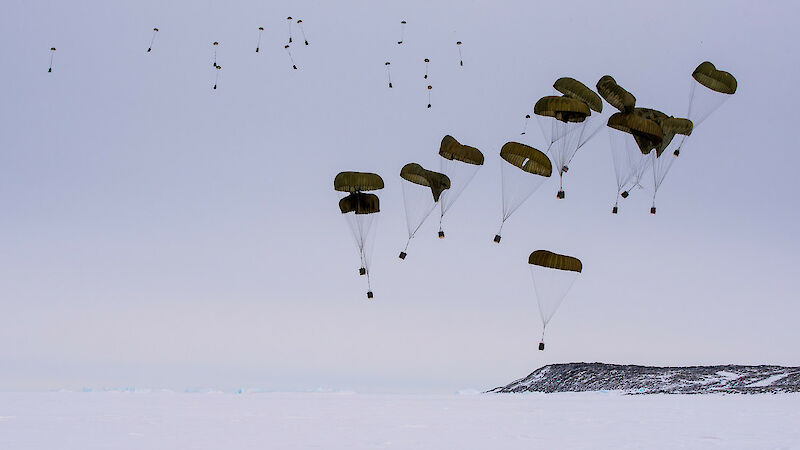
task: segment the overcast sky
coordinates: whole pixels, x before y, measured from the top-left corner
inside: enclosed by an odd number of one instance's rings
[[[796,6],[790,2],[463,2],[49,1],[7,0],[0,17],[3,93],[0,129],[0,390],[127,386],[185,388],[337,389],[447,392],[461,388],[492,388],[549,363],[579,361],[666,365],[736,363],[800,365],[797,281],[798,178]],[[649,215],[650,196],[639,191],[622,203],[619,215],[610,214],[617,188],[605,129],[573,159],[566,181],[567,199],[556,200],[557,178],[544,185],[505,225],[502,245],[491,243],[500,219],[500,146],[512,139],[543,149],[543,138],[534,120],[520,137],[524,116],[559,76],[572,76],[591,86],[608,73],[646,105],[680,117],[687,112],[692,69],[706,59],[737,76],[740,90],[695,131],[659,192],[658,215]],[[447,239],[437,240],[435,219],[421,228],[404,262],[396,258],[407,237],[398,170],[409,161],[437,169],[439,142],[446,133],[485,152],[486,163],[446,217]],[[342,170],[375,171],[385,178],[372,271],[375,301],[366,301],[356,250],[332,188],[333,175]],[[542,327],[527,264],[528,253],[540,248],[580,257],[585,270],[548,326],[547,352],[536,351]],[[289,15],[303,20],[310,45],[292,48],[299,70],[292,70],[284,49]],[[220,87],[213,92],[212,41],[219,41]],[[392,61],[393,90],[386,87],[386,60]],[[402,19],[408,20],[404,45],[397,46]],[[57,47],[53,72],[47,73],[50,46]],[[260,53],[254,53],[259,25],[265,27]],[[151,53],[146,52],[153,26],[160,29]],[[464,67],[458,67],[457,40],[463,41]],[[431,58],[429,81],[423,80],[424,58]],[[427,83],[432,84],[432,109],[426,110]]]

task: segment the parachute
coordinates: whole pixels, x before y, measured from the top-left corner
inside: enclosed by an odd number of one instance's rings
[[[648,156],[656,146],[660,146],[663,140],[663,131],[656,121],[645,118],[652,117],[662,113],[652,110],[639,109],[626,113],[619,112],[612,115],[608,120],[607,124],[609,128],[610,146],[617,184],[617,194],[612,213],[617,214],[619,198],[627,198],[632,188],[643,188],[642,179],[652,161]]]
[[[219,44],[217,40],[212,43],[213,49],[213,56],[212,65],[214,68],[218,68],[217,61],[217,48]]]
[[[557,254],[546,250],[536,250],[529,255],[528,262],[533,282],[543,326],[542,336],[539,345],[539,350],[544,350],[544,336],[547,325],[559,307],[568,292],[582,271],[582,264],[580,260],[574,257]]]
[[[428,73],[430,60],[429,58],[425,58],[424,60],[425,64],[425,70],[424,79],[427,79],[428,77]]]
[[[447,176],[452,184],[450,188],[442,194],[440,201],[440,219],[439,238],[444,238],[444,232],[442,228],[442,222],[444,216],[474,177],[478,170],[484,164],[484,156],[481,151],[476,148],[460,144],[457,140],[450,135],[446,135],[441,142],[439,151],[441,172]]]
[[[52,72],[54,56],[56,49],[55,47],[51,47],[50,50],[50,62],[48,70],[48,74]]]
[[[154,42],[154,41],[159,30],[158,28],[153,28],[153,32],[151,38],[151,40],[149,46],[147,50],[148,53],[151,52]]]
[[[579,100],[564,96],[546,96],[539,99],[534,106],[534,113],[537,118],[548,145],[547,153],[553,161],[554,166],[559,173],[560,181],[560,188],[557,194],[557,198],[562,199],[566,197],[563,188],[563,176],[568,170],[568,164],[577,151],[587,118],[591,115],[591,110],[587,104]]]
[[[603,126],[607,118],[608,114],[603,114],[603,102],[600,96],[578,80],[568,77],[561,77],[554,83],[553,88],[566,97],[572,98],[584,102],[590,109],[593,113],[586,118],[586,123],[579,139],[577,147],[575,151],[579,149],[595,136]]]
[[[526,114],[525,117],[523,129],[520,135],[525,135],[527,130],[528,122],[531,117],[530,114]]]
[[[222,67],[220,65],[216,65],[215,81],[213,86],[213,90],[216,90],[217,88],[217,83],[218,85],[220,71]]]
[[[304,40],[304,43],[307,47],[309,44],[306,35],[304,31],[303,23],[302,19],[298,19],[297,22],[296,22],[300,30]]]
[[[293,59],[289,43],[288,45],[287,43],[284,47],[286,50],[290,60],[291,65],[292,63],[292,68],[297,71],[297,67]]]
[[[402,181],[403,193],[408,232],[408,240],[404,249],[399,255],[399,259],[405,259],[410,242],[418,230],[437,205],[444,191],[450,188],[451,184],[447,175],[425,169],[417,163],[408,163],[401,169],[400,174]]]
[[[398,46],[399,45],[403,44],[405,31],[406,21],[407,20],[403,20],[399,23],[401,24],[400,38],[397,42]]]
[[[391,64],[388,60],[386,63],[385,61],[386,72],[387,70],[388,83],[388,87],[391,88],[393,87],[391,79],[390,66]]]
[[[259,52],[261,40],[264,29],[263,27],[258,27],[259,32],[258,35],[257,45],[255,51],[257,53]]]
[[[359,275],[366,275],[368,286],[367,297],[371,299],[373,295],[370,278],[370,263],[377,219],[380,211],[378,195],[364,192],[383,189],[384,185],[382,178],[378,174],[359,172],[341,172],[334,178],[334,190],[344,193],[339,202],[339,207],[351,230],[359,251],[360,261]]]
[[[431,107],[431,95],[432,85],[428,85],[427,87],[428,93],[428,101],[427,108],[430,109]]]
[[[622,87],[618,85],[614,78],[608,75],[604,75],[598,82],[596,86],[598,92],[608,103],[621,112],[631,112],[635,106],[636,102],[636,98],[629,92]]]
[[[693,121],[684,118],[666,117],[656,121],[663,130],[664,136],[661,144],[651,153],[654,181],[653,203],[650,210],[651,214],[655,214],[656,210],[655,201],[657,193],[663,181],[680,152],[680,148],[693,130]]]
[[[698,66],[691,75],[697,83],[692,83],[688,116],[695,126],[699,125],[713,112],[718,108],[732,95],[736,92],[738,85],[736,78],[728,72],[718,70],[711,62],[705,61]]]
[[[463,67],[463,57],[461,48],[462,42],[460,41],[458,41],[456,42],[459,54],[460,66]]]
[[[508,142],[500,149],[500,156],[503,160],[501,164],[502,202],[502,218],[500,228],[494,238],[495,244],[500,242],[503,225],[508,219],[541,185],[552,173],[552,166],[548,157],[542,152],[532,147],[517,142]]]
[[[288,44],[290,44],[293,42],[292,37],[292,20],[293,20],[291,16],[290,16],[285,20],[287,20],[288,28]]]

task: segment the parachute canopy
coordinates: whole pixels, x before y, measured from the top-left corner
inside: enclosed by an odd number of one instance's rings
[[[534,106],[534,113],[541,116],[552,117],[562,122],[582,122],[592,113],[586,103],[569,97],[546,96],[539,99]]]
[[[439,155],[448,160],[454,160],[474,165],[484,165],[484,156],[481,151],[473,147],[460,144],[456,139],[449,135],[447,135],[442,139],[440,147]],[[429,90],[432,86],[428,86]]]
[[[427,187],[430,187],[435,202],[439,202],[439,198],[443,191],[450,188],[450,178],[441,173],[432,171],[425,169],[420,165],[416,163],[408,163],[401,169],[400,176],[411,183]]]
[[[659,125],[655,121],[644,118],[634,113],[615,113],[608,120],[607,125],[612,128],[633,135],[642,153],[647,155],[653,149],[661,145],[664,135],[663,131]]]
[[[501,158],[510,164],[524,171],[529,173],[546,177],[550,177],[552,173],[552,165],[548,157],[542,152],[532,147],[516,142],[508,142],[502,146],[500,153]]]
[[[604,75],[598,82],[596,86],[598,92],[610,105],[623,112],[630,112],[635,107],[636,99],[632,94],[619,85],[617,83],[614,78],[608,75]]]
[[[549,268],[567,271],[580,272],[582,271],[582,264],[580,260],[574,257],[558,254],[545,250],[536,250],[530,254],[528,264]]]
[[[338,191],[354,193],[353,192],[378,190],[384,188],[384,183],[381,177],[374,173],[347,171],[338,173],[334,180],[334,189]]]
[[[735,94],[738,84],[736,78],[728,72],[718,70],[710,61],[705,61],[696,68],[691,76],[700,84],[714,91],[725,94]]]
[[[374,194],[357,192],[348,195],[339,201],[339,206],[342,213],[345,214],[353,211],[356,214],[370,214],[380,212],[378,196]]]
[[[557,79],[553,86],[555,89],[567,97],[582,101],[589,106],[591,110],[601,113],[603,108],[602,100],[599,95],[578,80],[568,77],[564,77]]]

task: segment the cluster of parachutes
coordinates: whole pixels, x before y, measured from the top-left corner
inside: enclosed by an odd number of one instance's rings
[[[655,195],[683,145],[694,129],[737,90],[737,81],[730,73],[718,70],[709,62],[703,62],[693,72],[688,118],[674,117],[654,109],[636,106],[636,98],[607,74],[596,83],[597,93],[576,79],[567,77],[559,78],[552,87],[561,95],[544,96],[535,103],[533,110],[545,138],[547,148],[545,152],[518,142],[507,142],[500,148],[502,212],[500,228],[493,240],[500,244],[502,227],[515,211],[557,170],[559,177],[558,199],[565,199],[564,177],[575,154],[606,124],[611,138],[611,150],[617,184],[617,199],[611,213],[617,214],[619,198],[627,198],[633,188],[642,188],[646,172],[653,170],[653,205],[650,213],[655,214]],[[400,171],[408,233],[408,239],[398,258],[405,260],[410,242],[428,217],[435,211],[439,212],[439,238],[445,238],[443,227],[444,217],[484,163],[484,155],[479,149],[459,143],[453,136],[445,135],[439,147],[440,171],[434,171],[414,162],[404,165]],[[342,194],[338,204],[350,227],[360,255],[359,274],[367,277],[367,298],[374,298],[370,281],[370,256],[377,218],[380,211],[378,195],[370,192],[384,189],[383,179],[376,173],[342,172],[334,178],[334,189]],[[528,260],[543,327],[539,349],[544,351],[544,331],[582,270],[582,262],[577,258],[537,249],[530,254]],[[603,113],[603,100],[618,111]]]

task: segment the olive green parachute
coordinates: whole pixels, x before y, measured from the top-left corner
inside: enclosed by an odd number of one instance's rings
[[[546,96],[539,99],[534,106],[534,113],[539,116],[552,117],[562,122],[583,122],[591,113],[591,111],[586,103],[569,97],[550,96]]]
[[[663,129],[664,137],[661,144],[657,148],[657,157],[659,157],[669,145],[675,136],[676,135],[690,136],[693,130],[693,125],[692,121],[688,119],[669,116],[655,121]]]
[[[550,177],[552,173],[552,165],[548,157],[542,152],[532,147],[516,142],[508,142],[502,146],[500,153],[501,158],[510,164],[528,173],[545,177]]]
[[[568,77],[564,77],[557,79],[553,86],[555,89],[567,97],[582,101],[589,106],[591,110],[601,113],[603,108],[602,100],[598,94],[576,79]]]
[[[440,146],[439,155],[448,160],[454,160],[474,165],[484,165],[484,156],[481,151],[473,147],[460,144],[456,139],[449,135],[446,135],[442,140]]]
[[[401,169],[400,176],[404,179],[412,183],[423,186],[430,187],[433,196],[434,202],[438,202],[439,198],[443,191],[450,188],[450,179],[445,175],[441,173],[432,171],[425,169],[420,165],[416,163],[408,163]]]
[[[580,260],[574,257],[558,254],[545,250],[536,250],[529,255],[528,264],[549,268],[567,271],[580,272],[582,271],[582,264]]]
[[[338,173],[334,180],[334,189],[338,191],[354,193],[352,192],[379,190],[384,188],[384,183],[381,177],[374,173],[347,171]]]
[[[637,107],[633,109],[633,114],[639,117],[653,121],[658,122],[663,119],[664,119],[670,116],[660,111],[654,109]]]
[[[357,192],[348,195],[340,200],[339,203],[340,211],[344,214],[351,212],[353,212],[358,215],[363,214],[371,214],[380,212],[379,203],[379,198],[374,194]]]
[[[608,120],[607,125],[612,128],[633,135],[639,148],[643,154],[649,154],[650,151],[658,147],[662,143],[664,136],[663,130],[655,121],[643,118],[633,113],[615,113]]]
[[[598,93],[611,105],[622,112],[629,112],[633,110],[637,99],[629,92],[619,85],[617,83],[614,78],[608,75],[604,75],[598,82],[596,86]]]
[[[693,78],[702,85],[714,91],[725,94],[735,94],[738,84],[736,78],[728,72],[718,70],[710,61],[705,61],[696,68],[692,74]]]

